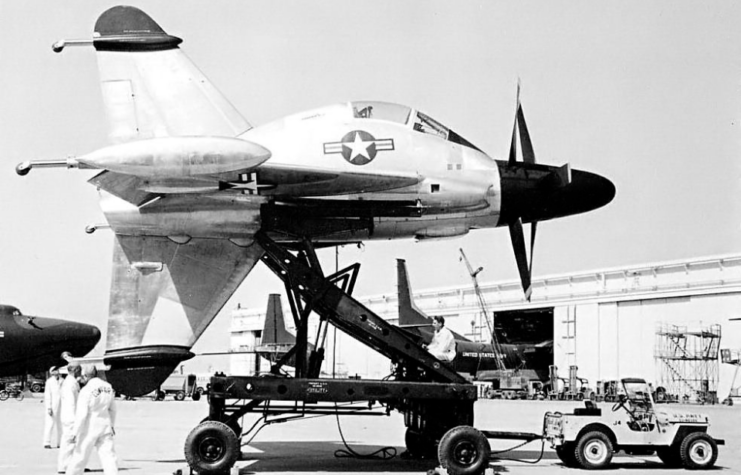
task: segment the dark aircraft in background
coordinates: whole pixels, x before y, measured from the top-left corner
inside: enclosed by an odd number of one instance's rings
[[[510,370],[519,370],[521,375],[542,381],[546,381],[548,377],[548,368],[553,362],[553,338],[540,341],[516,344],[508,343],[506,335],[497,334],[498,344],[471,341],[467,338],[451,330],[456,341],[456,356],[451,364],[458,373],[466,374],[477,380],[488,380],[494,378],[502,368]],[[420,310],[414,303],[405,260],[397,258],[398,300],[398,309],[399,327],[404,329],[414,338],[429,343],[433,335],[432,319]],[[517,331],[510,329],[510,334]]]
[[[280,366],[285,365],[294,367],[295,361],[294,353],[296,340],[295,336],[287,330],[285,323],[280,294],[270,294],[268,298],[268,302],[263,329],[261,333],[261,343],[255,347],[255,353],[260,357],[274,365]],[[307,354],[310,354],[316,346],[310,343],[307,346]]]
[[[181,39],[166,32],[148,15],[135,7],[115,6],[98,17],[91,40],[61,40],[52,46],[57,53],[72,45],[89,45],[95,49],[111,145],[85,155],[59,160],[32,160],[17,165],[17,174],[26,175],[31,169],[57,167],[99,170],[89,182],[99,190],[101,208],[115,237],[105,363],[111,367],[106,376],[117,391],[134,397],[156,389],[180,362],[194,356],[190,349],[264,254],[262,244],[271,238],[286,247],[302,243],[320,247],[374,240],[403,239],[438,239],[464,235],[473,229],[508,227],[524,292],[530,296],[532,259],[528,256],[523,224],[531,223],[530,256],[538,222],[591,211],[611,202],[616,187],[605,177],[571,168],[568,163],[558,166],[537,163],[518,95],[509,158],[497,161],[452,129],[427,114],[412,107],[378,101],[346,102],[296,114],[254,128],[180,50]],[[245,62],[256,75],[264,69]],[[104,226],[90,225],[88,232]]]
[[[65,320],[23,315],[18,308],[7,305],[0,305],[0,376],[13,376],[46,371],[52,366],[62,366],[68,364],[61,356],[66,352],[76,356],[84,356],[93,349],[100,339],[101,334],[98,328],[94,326]]]

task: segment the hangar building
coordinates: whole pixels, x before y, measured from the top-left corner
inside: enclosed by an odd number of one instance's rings
[[[588,379],[593,388],[597,382],[629,377],[641,377],[685,399],[698,398],[698,390],[715,394],[722,400],[730,393],[735,367],[720,362],[720,349],[741,349],[741,321],[732,320],[741,317],[741,255],[727,255],[598,270],[583,273],[546,276],[534,281],[531,302],[524,301],[519,281],[483,283],[479,287],[496,322],[509,322],[508,330],[537,320],[552,328],[554,362],[561,376],[566,376],[570,365],[577,365],[579,377]],[[415,289],[415,303],[425,314],[445,316],[448,327],[474,340],[485,340],[488,332],[473,285],[425,290]],[[379,378],[389,374],[389,361],[339,331],[336,337],[330,331],[323,371],[328,375]],[[259,343],[265,307],[235,310],[232,316],[232,349],[248,349]],[[397,296],[392,294],[360,298],[361,302],[392,323],[397,319]],[[256,355],[233,355],[231,365],[232,374],[248,374],[254,372]],[[285,320],[289,329],[293,326],[290,314],[286,313]]]

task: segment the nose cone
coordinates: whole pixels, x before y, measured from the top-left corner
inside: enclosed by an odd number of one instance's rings
[[[3,344],[0,348],[0,375],[13,375],[45,371],[51,366],[58,366],[66,363],[61,356],[65,351],[76,357],[84,356],[94,348],[101,338],[101,331],[94,326],[65,320],[20,315],[3,317],[2,323],[3,339]]]
[[[571,183],[553,191],[546,206],[547,213],[553,217],[562,217],[591,211],[606,205],[614,198],[616,191],[614,184],[606,178],[593,173],[573,169]]]
[[[499,162],[500,174],[502,182],[502,206],[500,222],[505,225],[521,217],[524,222],[543,221],[582,213],[596,209],[606,205],[614,198],[616,191],[614,184],[606,178],[590,172],[575,170],[571,170],[571,181],[567,184],[564,180],[564,172],[557,167],[535,164],[518,163],[511,165],[506,162]]]
[[[72,355],[78,357],[84,356],[92,350],[100,340],[101,336],[100,330],[96,326],[70,321],[46,318],[34,318],[29,325],[32,330],[37,330],[34,334],[34,338],[41,343],[48,349],[47,353],[59,355],[64,352],[68,352]],[[34,327],[34,324],[43,329],[40,331]]]

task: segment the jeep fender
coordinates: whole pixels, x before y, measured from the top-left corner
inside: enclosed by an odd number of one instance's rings
[[[676,446],[678,447],[687,435],[694,432],[700,432],[707,433],[707,426],[691,426],[683,425],[678,428],[672,441],[671,446]]]
[[[575,440],[578,441],[585,434],[592,431],[598,431],[603,433],[608,436],[612,444],[615,451],[619,450],[619,444],[614,433],[610,427],[602,423],[596,422],[587,425],[580,430]]]

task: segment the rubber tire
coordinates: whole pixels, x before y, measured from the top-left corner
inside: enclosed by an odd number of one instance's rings
[[[197,391],[194,391],[191,397],[193,401],[199,401],[201,398],[201,393]]]
[[[41,386],[39,383],[35,383],[31,385],[30,390],[30,391],[34,393],[38,393],[42,391]]]
[[[407,428],[405,435],[405,445],[410,455],[416,458],[425,458],[434,457],[436,454],[436,448],[435,441],[423,433],[421,433],[410,428]]]
[[[678,468],[682,466],[682,461],[679,454],[679,449],[674,445],[667,447],[658,447],[656,451],[656,455],[662,462],[666,467],[671,468]]]
[[[490,461],[491,450],[488,440],[481,432],[470,426],[457,426],[445,433],[438,446],[438,459],[442,467],[447,469],[449,475],[476,475],[484,472]]]
[[[177,401],[182,401],[184,400],[186,396],[184,392],[183,391],[179,391],[175,394],[174,399]]]
[[[575,452],[575,459],[579,467],[588,470],[594,470],[603,469],[610,465],[613,454],[613,445],[609,438],[605,433],[598,431],[591,431],[581,436],[576,443]],[[605,454],[601,459],[590,459],[590,452],[595,449],[599,449],[604,450]]]
[[[685,437],[680,444],[679,453],[682,464],[685,468],[692,470],[708,469],[714,466],[718,456],[718,450],[716,442],[707,434],[703,432],[692,432]],[[710,450],[709,454],[705,451]]]
[[[161,401],[165,400],[166,396],[166,395],[165,391],[158,390],[156,393],[155,397],[156,397],[155,401]]]
[[[238,439],[239,438],[240,438],[242,434],[242,428],[239,424],[238,422],[232,421],[228,422],[220,421],[222,422],[226,425],[234,432]],[[212,420],[208,417],[202,419],[201,422],[202,423]]]
[[[9,395],[7,391],[6,390],[2,390],[1,392],[0,390],[0,401],[4,401],[8,399],[9,397]]]
[[[555,448],[556,454],[561,461],[565,467],[572,468],[577,468],[578,464],[575,457],[575,445],[572,441],[568,443],[565,443]]]
[[[233,431],[226,424],[216,421],[206,421],[195,427],[187,436],[184,447],[185,458],[190,468],[200,475],[215,475],[229,473],[230,469],[238,460],[241,454],[239,439]]]

